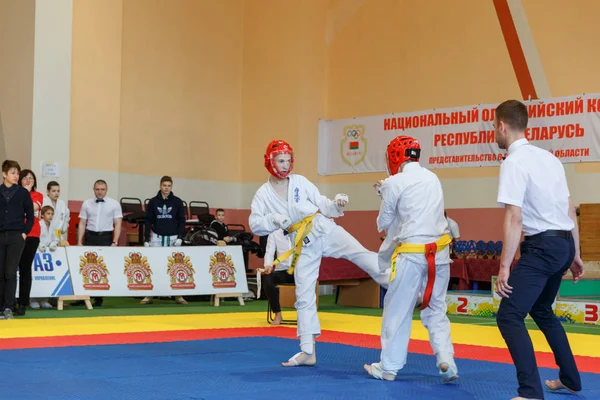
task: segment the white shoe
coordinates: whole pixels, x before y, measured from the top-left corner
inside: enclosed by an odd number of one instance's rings
[[[41,307],[44,309],[51,309],[53,308],[51,304],[47,301],[42,301],[41,303]]]
[[[40,308],[40,303],[38,301],[32,300],[30,302],[30,307],[35,310],[39,310]]]
[[[179,296],[175,297],[175,299],[176,303],[184,305],[188,304],[188,303],[182,296]]]

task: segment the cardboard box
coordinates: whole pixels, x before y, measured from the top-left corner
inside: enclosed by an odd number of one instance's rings
[[[340,306],[375,308],[380,308],[381,289],[378,283],[369,278],[367,279],[362,279],[358,281],[358,285],[340,285],[340,292],[338,302]]]
[[[280,306],[283,308],[293,308],[296,301],[295,286],[289,285],[279,286],[280,300]],[[317,309],[319,302],[319,286],[318,281],[315,289],[316,291],[317,301],[316,299],[317,305]]]

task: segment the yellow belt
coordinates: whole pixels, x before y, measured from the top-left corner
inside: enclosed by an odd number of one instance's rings
[[[274,266],[284,261],[293,255],[293,256],[290,268],[287,270],[288,274],[292,275],[296,264],[301,253],[305,238],[310,232],[312,228],[312,222],[317,214],[316,213],[292,225],[286,230],[290,233],[297,232],[293,247],[275,259],[271,266]]]
[[[393,253],[391,261],[390,282],[394,280],[395,278],[397,266],[396,265],[397,256],[402,253],[408,253],[425,254],[427,244],[420,244],[402,243],[397,245]],[[448,234],[444,234],[444,235],[434,243],[437,245],[437,251],[440,251],[444,249],[451,243],[452,239]]]

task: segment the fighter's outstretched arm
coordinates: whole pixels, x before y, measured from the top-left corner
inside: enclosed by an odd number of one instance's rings
[[[318,207],[321,213],[326,216],[331,218],[335,218],[340,217],[344,215],[344,207],[337,206],[337,201],[328,199],[325,195],[321,195],[317,187],[310,181],[306,180],[306,187],[309,200]]]

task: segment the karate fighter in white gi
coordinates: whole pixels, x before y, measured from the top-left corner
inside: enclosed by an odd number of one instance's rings
[[[365,271],[379,284],[387,288],[389,281],[389,270],[381,273],[378,265],[377,254],[364,248],[359,242],[332,219],[343,215],[344,208],[348,202],[348,195],[338,193],[333,201],[320,194],[316,186],[303,176],[291,173],[294,163],[293,150],[289,144],[281,140],[275,140],[268,144],[264,158],[265,166],[271,175],[266,183],[260,187],[253,198],[249,220],[250,228],[254,234],[261,236],[267,235],[281,228],[289,234],[294,245],[290,251],[278,256],[273,265],[264,267],[263,273],[270,273],[274,265],[289,257],[293,257],[289,272],[293,271],[296,285],[296,304],[298,323],[297,334],[300,339],[301,351],[281,365],[286,366],[314,365],[316,361],[315,340],[321,333],[319,320],[317,314],[315,289],[322,257],[344,258],[349,260]]]
[[[421,292],[423,296],[421,307],[421,321],[428,331],[432,348],[437,360],[436,365],[445,382],[458,378],[450,332],[450,323],[446,315],[446,294],[450,275],[449,266],[449,245],[452,239],[446,234],[447,222],[444,216],[444,202],[441,184],[436,175],[419,164],[420,146],[416,139],[406,136],[399,136],[389,143],[386,154],[389,177],[374,185],[382,200],[377,222],[379,232],[386,231],[386,237],[380,248],[379,255],[380,271],[391,267],[390,284],[385,297],[381,337],[381,362],[364,365],[365,370],[374,378],[393,381],[399,370],[403,368],[407,360],[408,346],[412,324],[412,314]]]

